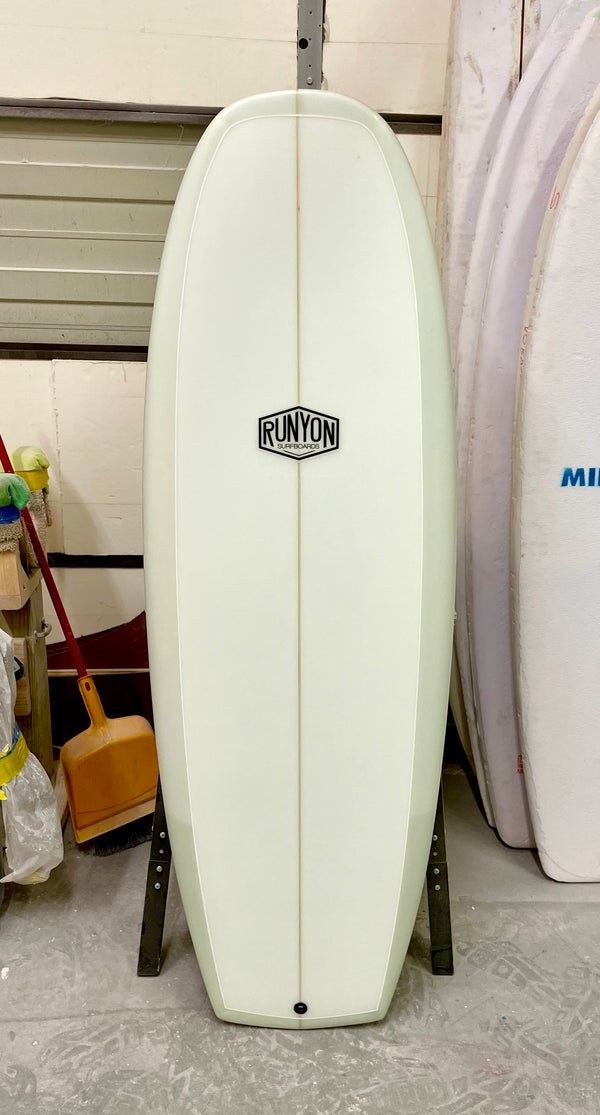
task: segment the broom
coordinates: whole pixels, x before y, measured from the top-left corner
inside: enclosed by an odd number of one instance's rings
[[[90,720],[90,727],[65,743],[61,751],[61,761],[76,840],[81,843],[153,812],[158,778],[158,765],[154,733],[148,720],[138,715],[115,718],[107,718],[93,680],[88,673],[30,514],[26,506],[21,513],[45,582],[77,671],[79,689]],[[15,473],[3,440],[0,434],[0,461],[5,472]]]

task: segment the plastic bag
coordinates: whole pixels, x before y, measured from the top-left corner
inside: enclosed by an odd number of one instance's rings
[[[46,881],[52,869],[63,860],[62,829],[54,792],[46,772],[36,757],[29,752],[23,736],[14,720],[14,703],[16,690],[12,639],[0,630],[0,745],[0,795],[5,833],[8,872],[0,882],[12,882],[28,884]]]
[[[24,739],[17,726],[15,730],[15,744],[10,756],[20,754],[18,761],[25,757],[21,771],[1,788],[6,798],[2,802],[2,809],[6,840],[6,858],[9,872],[0,882],[14,882],[24,884],[31,884],[47,881],[50,871],[63,860],[63,845],[61,824],[53,788],[45,771],[38,759],[28,751]],[[2,769],[2,759],[0,759],[0,777]]]

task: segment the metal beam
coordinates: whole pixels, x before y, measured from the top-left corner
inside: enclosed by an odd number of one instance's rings
[[[207,108],[188,106],[139,105],[110,102],[99,102],[55,99],[33,100],[0,99],[0,118],[67,120],[98,122],[112,121],[116,123],[124,122],[160,124],[178,123],[204,127],[208,125],[220,111],[221,107]],[[441,135],[442,116],[437,114],[408,114],[384,112],[380,113],[396,134]]]
[[[0,102],[0,117],[11,117],[31,119],[107,121],[120,122],[151,123],[167,124],[173,123],[207,127],[220,111],[221,107],[207,107],[159,105],[107,102],[57,98],[41,99],[25,99],[3,98]]]
[[[297,61],[297,89],[321,89],[322,81],[323,46],[325,11],[325,0],[298,0]]]

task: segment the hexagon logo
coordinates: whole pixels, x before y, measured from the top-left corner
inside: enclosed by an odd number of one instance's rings
[[[335,451],[339,448],[339,419],[329,415],[302,407],[298,406],[259,418],[259,449],[298,460]]]

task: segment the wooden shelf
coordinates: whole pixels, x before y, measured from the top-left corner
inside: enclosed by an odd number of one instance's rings
[[[20,610],[27,602],[41,581],[41,573],[40,569],[34,570],[29,577],[21,563],[19,553],[12,551],[0,552],[0,611]]]
[[[26,668],[27,680],[24,687],[21,682],[19,724],[29,749],[40,761],[48,774],[52,776],[53,758],[46,649],[45,638],[40,637],[44,630],[43,602],[40,570],[36,570],[29,578],[16,559],[16,555],[1,552],[0,559],[11,558],[13,562],[0,561],[0,586],[5,590],[19,589],[0,596],[0,627],[15,640]]]

